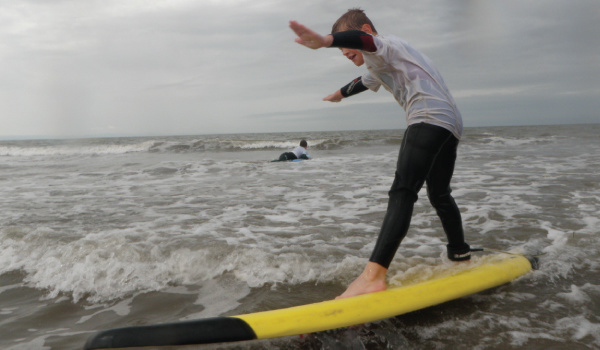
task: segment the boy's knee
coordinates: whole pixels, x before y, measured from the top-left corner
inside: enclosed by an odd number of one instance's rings
[[[395,188],[390,190],[388,194],[389,196],[390,202],[395,201],[405,201],[413,203],[417,201],[418,197],[417,192],[415,192],[415,191],[405,187],[400,187],[402,188]]]
[[[454,201],[452,196],[451,196],[450,192],[446,192],[442,194],[436,194],[432,192],[428,191],[428,197],[431,204],[434,208],[443,207],[449,205],[453,205]]]

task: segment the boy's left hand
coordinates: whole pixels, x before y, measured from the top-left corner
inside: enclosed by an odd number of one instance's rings
[[[338,90],[334,93],[329,95],[322,99],[324,101],[335,102],[339,102],[345,97],[341,94],[341,90]]]
[[[330,35],[322,36],[303,25],[295,21],[290,21],[290,28],[295,32],[298,37],[294,40],[298,43],[312,49],[317,49],[325,47],[329,47],[333,41],[333,37]]]

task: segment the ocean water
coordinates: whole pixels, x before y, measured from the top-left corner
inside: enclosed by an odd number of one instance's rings
[[[373,247],[384,213],[404,130],[251,134],[69,140],[0,141],[0,348],[11,350],[31,349],[81,349],[89,335],[101,329],[254,312],[331,299],[337,295],[360,273]],[[461,144],[452,189],[462,213],[467,237],[471,246],[540,255],[540,268],[506,285],[420,311],[368,324],[303,336],[191,348],[228,349],[600,349],[600,125],[467,128]],[[422,189],[410,229],[389,271],[389,284],[425,279],[440,269],[454,269],[456,265],[445,258],[445,238],[438,220]],[[284,163],[269,162],[295,146],[302,137],[308,139],[311,161]]]

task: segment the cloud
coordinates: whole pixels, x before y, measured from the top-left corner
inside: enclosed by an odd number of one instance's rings
[[[499,1],[382,1],[375,3],[336,0],[327,2],[308,0],[301,3],[285,0],[170,1],[94,0],[14,1],[0,3],[0,60],[0,83],[2,136],[28,135],[73,136],[138,135],[314,130],[348,126],[354,129],[396,128],[403,123],[403,113],[384,90],[376,94],[365,92],[358,98],[328,105],[320,99],[363,73],[334,50],[308,50],[294,43],[287,21],[296,19],[323,33],[327,33],[333,21],[349,7],[361,6],[373,20],[379,32],[400,36],[421,50],[437,64],[456,98],[468,126],[514,123],[598,123],[600,66],[600,43],[596,33],[600,32],[600,10],[595,1],[539,3],[513,0]],[[364,118],[376,108],[394,117]],[[539,115],[540,104],[544,105],[545,115]],[[519,117],[499,118],[500,114]]]

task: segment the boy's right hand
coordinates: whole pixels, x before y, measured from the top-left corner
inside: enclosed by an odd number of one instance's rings
[[[341,90],[338,90],[334,93],[329,95],[324,98],[323,97],[323,101],[335,102],[339,102],[344,98],[342,94],[341,95]]]
[[[317,33],[303,25],[295,21],[290,21],[290,27],[296,34],[299,37],[294,40],[298,43],[312,49],[318,49],[324,47],[328,47],[332,44],[333,40],[333,36],[329,35],[323,36]]]

